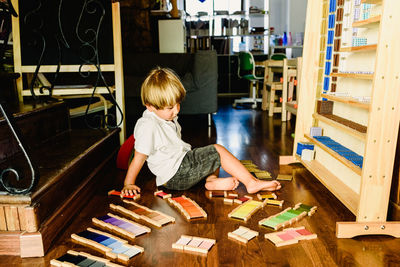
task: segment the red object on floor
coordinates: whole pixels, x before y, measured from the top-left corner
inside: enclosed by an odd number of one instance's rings
[[[133,135],[131,135],[121,146],[118,153],[116,162],[117,168],[125,170],[127,170],[129,166],[129,160],[134,147],[135,140]]]

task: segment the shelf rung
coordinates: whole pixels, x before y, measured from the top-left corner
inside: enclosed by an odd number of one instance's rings
[[[343,97],[331,95],[325,94],[321,94],[321,97],[326,98],[333,101],[338,102],[344,103],[352,106],[368,110],[370,109],[370,103],[361,102],[353,99],[354,98],[348,97]]]
[[[366,139],[366,133],[367,127],[340,117],[339,117],[335,115],[323,115],[316,113],[313,114],[314,119],[324,122],[332,126],[345,131],[347,133],[363,141],[367,140]],[[346,123],[353,124],[353,127],[350,127],[342,123],[344,122]],[[339,120],[343,120],[343,122],[341,122],[337,121]],[[355,129],[357,128],[361,129],[359,130]]]
[[[367,51],[376,50],[377,46],[377,44],[372,44],[370,45],[361,46],[347,47],[342,47],[340,50],[340,52],[358,52]]]
[[[362,27],[368,27],[374,24],[375,24],[379,23],[381,19],[381,15],[377,15],[379,16],[375,16],[368,19],[354,22],[352,25],[353,28]]]
[[[372,80],[374,75],[373,74],[369,74],[353,73],[331,73],[330,76],[333,77],[351,78],[357,79],[361,79]]]

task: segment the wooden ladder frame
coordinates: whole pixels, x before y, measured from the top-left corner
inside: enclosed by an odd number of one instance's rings
[[[341,173],[341,169],[334,169],[321,158],[310,161],[302,161],[297,157],[308,170],[342,202],[356,217],[356,222],[337,222],[336,232],[337,238],[349,238],[360,235],[380,234],[400,237],[400,222],[386,222],[387,215],[400,117],[399,109],[400,105],[400,37],[396,32],[396,25],[400,25],[400,0],[362,0],[363,3],[382,4],[382,13],[379,27],[378,42],[376,49],[374,74],[371,82],[372,86],[371,101],[369,109],[367,132],[364,137],[365,151],[360,177],[360,188],[353,188],[346,183],[346,175]],[[308,2],[301,77],[301,85],[294,142],[293,157],[296,157],[296,148],[299,141],[311,141],[305,137],[309,132],[311,126],[318,126],[318,118],[314,115],[316,108],[316,100],[321,96],[320,60],[321,40],[326,34],[321,27],[326,24],[326,16],[324,22],[323,15],[327,8],[330,0],[309,0]],[[351,134],[342,127],[340,131],[345,134]],[[359,82],[356,76],[355,87]],[[361,50],[353,53],[363,53]],[[352,171],[344,168],[348,173]]]

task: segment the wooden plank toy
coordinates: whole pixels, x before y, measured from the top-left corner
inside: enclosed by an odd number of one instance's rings
[[[234,202],[234,201],[237,197],[233,195],[233,196],[231,195],[229,195],[225,197],[224,200],[224,204],[231,204],[231,206]]]
[[[301,240],[308,240],[317,238],[317,235],[312,233],[309,231],[303,226],[304,227],[293,228],[289,228],[279,232],[277,232],[265,234],[265,239],[268,239],[278,247],[297,243]]]
[[[168,202],[173,206],[177,208],[184,216],[187,220],[198,218],[207,218],[207,213],[193,200],[183,195],[180,197],[168,198]]]
[[[263,194],[258,193],[257,196],[257,197],[259,200],[272,199],[277,199],[277,197],[275,193],[271,193]]]
[[[269,205],[274,205],[282,207],[284,202],[284,200],[268,199],[266,199],[266,204]]]
[[[207,193],[207,197],[210,198],[223,198],[227,196],[227,192],[225,191],[208,191]]]
[[[299,203],[295,205],[294,209],[307,212],[308,217],[309,216],[312,216],[315,212],[317,209],[317,207],[315,206],[310,206],[305,204]]]
[[[92,218],[92,222],[97,226],[105,230],[109,230],[110,231],[124,236],[133,239],[140,235],[151,232],[151,229],[147,227],[127,219],[118,216],[111,213],[108,213],[107,215],[96,218]]]
[[[275,179],[279,180],[288,181],[292,181],[293,177],[290,173],[290,175],[288,174],[278,174],[277,178]]]
[[[270,173],[266,171],[254,170],[255,171],[251,172],[255,174],[253,175],[259,179],[264,179],[268,180],[272,179],[272,177]]]
[[[164,192],[161,190],[154,192],[154,195],[159,197],[163,199],[170,198],[171,196],[171,194],[168,194]]]
[[[265,203],[263,202],[252,200],[250,200],[240,205],[227,215],[231,218],[240,219],[246,221],[258,210],[265,206]]]
[[[136,245],[130,245],[127,240],[122,239],[105,232],[100,231],[92,228],[86,228],[88,229],[77,234],[72,234],[71,237],[73,241],[84,246],[89,247],[100,252],[113,259],[117,259],[122,261],[122,262],[126,263],[133,257],[138,254],[142,253],[145,250],[141,247]]]
[[[315,206],[313,207],[299,203],[292,208],[288,208],[281,212],[259,221],[259,225],[271,228],[275,230],[277,230],[286,226],[293,224],[293,223],[298,221],[304,217],[304,216],[308,215],[310,216],[315,212],[316,208]]]
[[[230,232],[228,233],[228,237],[234,239],[243,243],[247,243],[250,240],[259,235],[259,233],[248,228],[243,226],[239,226],[239,228],[232,232]]]
[[[181,235],[181,237],[176,242],[172,244],[172,248],[183,251],[189,251],[202,253],[207,254],[208,252],[216,242],[216,240],[207,238],[197,237],[185,235]]]
[[[140,194],[132,195],[121,195],[121,192],[114,190],[112,190],[108,192],[108,195],[118,196],[122,198],[133,199],[131,200],[136,200],[140,198]]]
[[[245,202],[254,199],[250,196],[246,195],[245,196],[235,199],[234,200],[235,203],[239,204],[243,204]]]
[[[175,218],[165,214],[159,211],[152,210],[142,205],[136,203],[132,201],[124,200],[124,203],[134,206],[134,209],[132,210],[118,205],[110,204],[110,208],[111,210],[119,212],[124,215],[131,218],[138,220],[142,220],[152,225],[157,227],[161,227],[171,222],[175,222]]]
[[[122,265],[116,264],[105,258],[94,256],[90,254],[83,252],[77,252],[72,250],[68,250],[67,253],[60,257],[56,259],[52,259],[50,262],[51,267],[52,266],[58,267],[71,266],[95,266],[116,267],[122,267]]]

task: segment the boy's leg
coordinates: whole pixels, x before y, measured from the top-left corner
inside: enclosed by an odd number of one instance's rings
[[[217,170],[206,178],[206,181],[205,186],[207,190],[232,190],[236,189],[239,184],[238,180],[237,179],[233,177],[223,178],[218,178],[220,169],[218,168]]]
[[[216,144],[214,146],[219,154],[222,168],[228,173],[237,179],[244,184],[249,194],[250,193],[255,193],[259,191],[272,191],[280,189],[282,187],[278,181],[261,181],[257,179],[253,176],[251,174],[238,159],[234,156],[224,147],[220,145]]]

